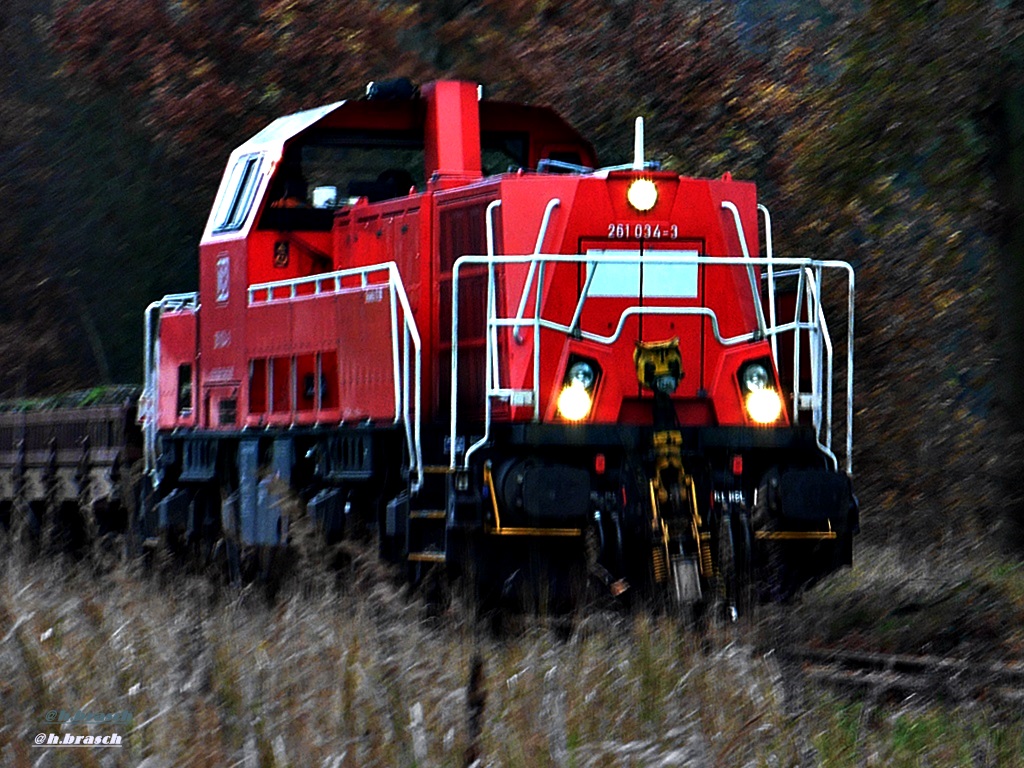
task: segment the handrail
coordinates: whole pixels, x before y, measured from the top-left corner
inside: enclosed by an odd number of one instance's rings
[[[570,334],[575,336],[581,333],[579,326],[581,321],[583,309],[589,294],[590,289],[597,271],[592,261],[587,261],[587,270],[584,284],[581,290],[581,294],[574,312],[570,325]]]
[[[495,253],[494,218],[495,212],[503,203],[499,198],[490,202],[486,208],[485,217],[485,227],[487,254],[493,257]],[[494,318],[496,310],[495,301],[496,297],[495,274],[493,262],[488,265],[489,292],[488,319]],[[497,374],[498,362],[498,348],[497,339],[493,338],[493,364]],[[500,383],[497,379],[493,382],[495,387],[499,387]]]
[[[560,206],[561,202],[559,198],[552,198],[547,203],[539,230],[534,250],[535,256],[540,254],[554,208]],[[537,266],[536,262],[531,262],[517,314],[517,319],[522,319],[524,315],[527,301],[531,290]],[[523,344],[523,338],[517,326],[512,334],[517,344]],[[538,297],[540,293],[540,285],[538,285]]]
[[[378,287],[382,289],[387,285],[383,282],[372,283],[367,279],[369,275],[375,272],[391,271],[395,262],[385,262],[372,265],[351,268],[302,277],[252,284],[247,289],[248,305],[286,301],[311,295],[342,293],[347,291]],[[344,286],[340,283],[343,279],[357,276],[361,278],[359,286]],[[305,285],[314,285],[313,294],[300,294],[297,289]],[[279,289],[288,289],[288,295],[283,297],[274,296]],[[257,295],[265,291],[266,297],[262,299]],[[331,288],[324,289],[323,285],[334,284]]]
[[[825,444],[831,446],[832,434],[832,387],[833,365],[833,350],[831,337],[821,301],[818,305],[818,323],[822,340],[826,349],[827,371],[823,381],[827,384],[829,395],[824,404],[826,409],[824,421],[826,432]],[[833,453],[832,459],[836,463],[836,459]]]
[[[769,262],[767,266],[767,282],[769,315],[768,322],[769,326],[775,327],[776,323],[775,289],[775,281],[773,251],[772,220],[768,208],[762,204],[758,204],[757,209],[763,214],[765,229],[765,255]],[[777,338],[772,335],[771,342],[773,362],[777,365],[778,359]]]
[[[165,311],[197,311],[199,307],[197,292],[166,294],[162,299],[150,303],[144,312],[143,370],[144,382],[143,391],[139,399],[137,419],[143,430],[144,472],[150,477],[154,487],[160,483],[156,471],[156,446],[157,412],[159,389],[159,338],[153,334],[158,315]]]
[[[792,408],[795,415],[800,409],[800,377],[799,372],[801,356],[801,337],[798,331],[794,336],[793,369],[793,390],[792,394],[793,402]],[[802,312],[803,298],[805,290],[805,270],[799,269],[797,273],[797,286],[795,294],[795,302],[794,315],[795,321],[799,324]]]
[[[473,444],[463,457],[463,466],[468,468],[468,456],[486,444],[490,433],[490,398],[512,396],[517,390],[497,386],[497,359],[491,345],[497,343],[496,330],[503,327],[515,330],[528,322],[534,326],[534,374],[532,400],[535,422],[540,418],[539,342],[541,328],[601,344],[613,344],[619,339],[629,317],[640,315],[702,316],[708,318],[715,340],[724,346],[732,346],[763,338],[771,340],[784,333],[794,333],[794,348],[798,353],[801,331],[816,333],[823,342],[829,393],[832,387],[834,353],[821,300],[821,276],[824,269],[845,271],[847,287],[846,452],[844,465],[847,473],[852,473],[854,276],[852,267],[845,261],[778,257],[771,254],[761,257],[718,257],[680,254],[662,255],[655,251],[642,254],[625,251],[621,254],[604,253],[600,255],[564,254],[468,255],[460,257],[452,267],[452,376],[449,465],[453,471],[458,467],[458,372],[460,271],[471,265],[487,265],[491,275],[496,265],[535,264],[542,269],[547,264],[583,264],[664,263],[705,266],[714,265],[745,267],[750,275],[754,266],[780,267],[773,277],[799,276],[800,285],[794,318],[782,324],[774,316],[771,325],[732,337],[723,337],[716,312],[709,307],[651,306],[632,306],[624,309],[613,332],[607,336],[581,330],[580,321],[587,293],[587,285],[568,325],[543,318],[539,300],[533,318],[524,318],[518,311],[516,317],[499,317],[488,311],[485,357],[488,369],[486,380],[484,437]],[[819,410],[814,426],[819,445],[834,462],[839,463],[831,449],[831,400],[825,403],[824,420]],[[804,291],[815,304],[806,321],[800,321]],[[794,393],[798,395],[800,374],[800,354],[794,355]],[[820,403],[824,383],[818,374],[811,382]],[[488,292],[497,291],[494,279],[489,282]],[[794,415],[799,410],[799,398],[794,398]],[[488,296],[488,307],[492,306],[493,296]],[[596,269],[590,269],[588,281]]]
[[[762,334],[766,334],[766,322],[761,304],[759,291],[752,264],[748,264],[747,269],[748,279],[749,279],[758,327]],[[749,262],[750,256],[739,211],[735,204],[729,201],[721,201],[721,207],[730,211],[733,217],[743,257]]]
[[[421,339],[398,268],[396,262],[388,262],[393,294],[401,304],[404,323],[404,340],[411,341],[415,353],[414,364],[415,370],[413,399],[416,419],[411,419],[409,409],[408,365],[409,343],[404,344],[405,373],[404,378],[403,418],[410,455],[411,471],[416,475],[410,486],[411,493],[416,494],[422,486],[423,480],[422,439],[421,431],[422,419],[422,368]]]
[[[486,211],[486,242],[489,259],[488,266],[488,276],[487,320],[489,328],[487,342],[490,351],[485,372],[485,385],[487,392],[500,391],[499,353],[497,339],[496,310],[496,291],[494,261],[494,227],[493,223],[494,211],[501,206],[501,200],[495,200],[488,204]],[[467,463],[474,452],[489,442],[492,411],[491,397],[485,397],[485,434],[477,441],[466,449],[464,456]],[[456,356],[454,346],[451,355]],[[453,383],[453,392],[457,389]],[[453,414],[456,406],[453,403]]]

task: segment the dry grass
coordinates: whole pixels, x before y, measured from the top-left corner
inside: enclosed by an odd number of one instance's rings
[[[1024,753],[1021,718],[980,704],[956,708],[900,702],[866,704],[788,685],[761,633],[720,626],[701,638],[660,617],[599,614],[580,622],[568,642],[539,627],[500,642],[481,633],[459,606],[428,620],[422,605],[369,569],[350,568],[341,589],[324,583],[283,592],[271,608],[256,593],[218,594],[206,580],[184,576],[163,583],[155,577],[132,577],[121,568],[99,578],[77,569],[44,567],[13,561],[0,576],[0,765],[180,766],[463,766],[468,745],[467,683],[475,653],[483,660],[484,703],[479,746],[480,766],[678,766],[1013,765]],[[44,721],[48,709],[133,712],[123,750],[35,749],[31,742],[36,733],[62,730]],[[89,726],[77,725],[64,729],[77,735],[90,732]],[[90,730],[104,734],[118,729],[98,725]]]
[[[840,572],[808,594],[789,615],[797,642],[826,646],[840,644],[845,648],[860,648],[874,651],[944,655],[973,660],[1024,660],[1024,564],[977,551],[911,553],[895,548],[873,546],[860,548],[856,568]]]

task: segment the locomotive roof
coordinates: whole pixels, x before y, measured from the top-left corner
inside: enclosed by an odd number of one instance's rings
[[[314,128],[337,129],[349,129],[355,131],[384,131],[393,130],[423,133],[426,113],[425,99],[417,97],[410,99],[369,100],[365,99],[339,101],[278,118],[234,150],[233,156],[259,151],[265,152],[271,157],[280,157],[285,145],[292,139]],[[592,154],[593,148],[577,131],[550,108],[511,102],[480,100],[480,131],[510,130],[539,131],[561,142],[584,145]]]
[[[335,102],[278,118],[235,149],[231,154],[204,231],[203,241],[226,234],[231,237],[245,236],[252,220],[250,213],[254,206],[258,210],[269,188],[270,180],[280,169],[288,154],[307,145],[337,147],[425,149],[430,154],[427,143],[438,138],[430,134],[428,114],[432,108],[428,98],[415,94],[410,98],[368,98]],[[592,145],[554,111],[546,107],[478,99],[478,122],[474,121],[473,130],[479,130],[479,144],[500,145],[514,135],[527,150],[518,163],[524,167],[537,162],[537,153],[529,147],[554,147],[559,151],[578,149],[582,164],[594,168],[596,160]],[[472,139],[467,135],[449,143],[461,146]]]
[[[334,103],[302,111],[278,118],[241,145],[236,151],[241,152],[246,152],[283,146],[284,142],[310,127],[346,103],[344,100]]]

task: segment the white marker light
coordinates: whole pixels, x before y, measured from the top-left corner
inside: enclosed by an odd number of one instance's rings
[[[629,187],[627,193],[627,199],[631,206],[638,211],[643,212],[651,210],[657,202],[658,196],[657,186],[649,179],[637,179]]]

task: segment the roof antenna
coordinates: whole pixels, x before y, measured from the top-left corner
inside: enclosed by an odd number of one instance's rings
[[[635,134],[634,149],[633,170],[643,170],[645,166],[644,155],[644,121],[642,116],[638,116],[635,121]]]

